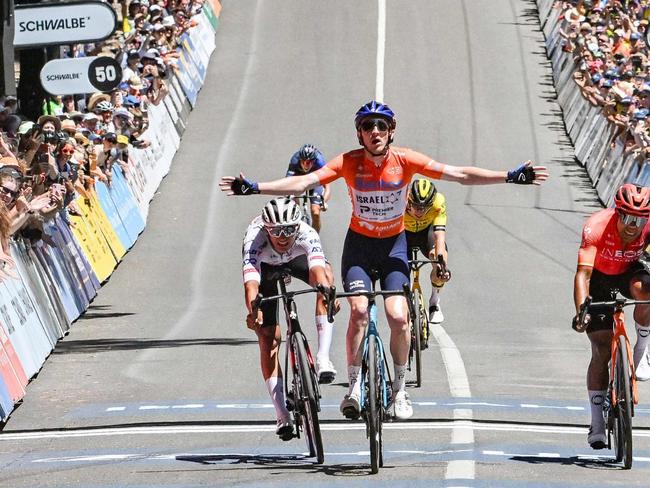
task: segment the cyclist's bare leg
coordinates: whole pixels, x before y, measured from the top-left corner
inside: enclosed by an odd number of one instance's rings
[[[276,418],[288,421],[290,414],[286,408],[283,383],[282,373],[278,358],[279,345],[281,338],[281,334],[279,325],[273,326],[261,327],[256,330],[260,351],[260,362],[263,377],[276,412]]]
[[[348,299],[351,311],[346,336],[346,353],[348,365],[361,366],[362,352],[361,347],[368,322],[368,299],[365,297],[348,297]]]
[[[405,378],[407,367],[411,336],[408,318],[408,306],[405,297],[401,296],[391,296],[386,298],[385,303],[385,308],[388,322],[391,330],[390,345],[390,350],[394,365],[394,372],[393,391],[405,390]]]
[[[320,232],[321,226],[321,209],[320,205],[316,204],[311,204],[310,207],[312,218],[312,227],[318,232]]]
[[[408,360],[409,349],[410,345],[410,332],[408,320],[408,307],[405,297],[401,296],[388,296],[385,301],[385,307],[388,323],[391,330],[390,345],[390,349],[393,360],[396,364],[406,364]]]
[[[263,377],[265,380],[272,376],[277,376],[281,378],[282,374],[278,358],[279,347],[281,340],[281,334],[279,325],[273,326],[261,327],[256,330],[260,352],[260,363]]]
[[[587,334],[591,344],[592,357],[587,372],[587,386],[589,390],[602,390],[607,388],[608,380],[608,365],[611,354],[611,345],[612,331],[608,330],[599,330]]]
[[[638,367],[640,362],[644,356],[647,347],[650,340],[650,305],[636,305],[634,311],[634,317],[636,325],[637,339],[634,348],[634,367]],[[650,300],[650,276],[644,274],[632,279],[630,285],[630,291],[633,298],[637,300]]]
[[[603,414],[603,404],[605,399],[608,380],[608,363],[610,359],[612,331],[608,330],[599,330],[588,334],[591,343],[592,355],[587,374],[587,383],[591,417],[588,441],[594,449],[601,449],[605,447],[604,439],[605,425]]]

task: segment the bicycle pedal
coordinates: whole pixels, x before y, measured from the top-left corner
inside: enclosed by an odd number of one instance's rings
[[[319,375],[318,382],[320,384],[329,384],[333,382],[336,376],[335,373],[331,372],[323,372]]]

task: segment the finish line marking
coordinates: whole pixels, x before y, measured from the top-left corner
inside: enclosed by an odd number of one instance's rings
[[[0,434],[0,442],[5,441],[92,437],[120,436],[129,435],[159,435],[231,433],[253,433],[274,432],[276,428],[275,424],[261,425],[248,425],[244,423],[239,424],[215,425],[116,427],[98,428],[71,430],[61,430],[6,433]],[[404,422],[386,423],[382,426],[386,430],[456,430],[460,442],[464,437],[463,430],[468,429],[484,431],[503,432],[542,433],[564,435],[584,435],[588,432],[586,427],[571,427],[540,425],[522,425],[505,423],[484,423],[465,420],[454,421]],[[365,424],[361,422],[333,423],[321,421],[321,431],[348,431],[365,430]],[[634,431],[634,437],[650,437],[650,431]]]

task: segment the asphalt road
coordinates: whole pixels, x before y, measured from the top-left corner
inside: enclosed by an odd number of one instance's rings
[[[381,20],[377,1],[277,2],[243,0],[225,3],[208,76],[171,171],[152,204],[147,229],[90,307],[57,348],[0,434],[0,486],[88,487],[299,486],[428,486],[519,487],[646,486],[650,459],[650,408],[648,384],[642,384],[635,422],[635,465],[626,472],[611,462],[611,452],[593,452],[586,443],[587,407],[584,375],[589,357],[588,339],[571,331],[573,276],[582,223],[587,215],[601,207],[583,170],[574,163],[557,103],[533,1],[391,0],[386,9],[384,56],[377,56]],[[242,172],[259,181],[283,176],[290,154],[306,141],[316,144],[329,158],[357,146],[352,118],[357,107],[380,94],[398,115],[396,142],[452,164],[508,169],[529,158],[548,167],[552,177],[540,188],[514,186],[466,187],[442,181],[438,186],[448,199],[448,238],[453,279],[442,292],[445,320],[425,358],[424,386],[411,390],[415,413],[411,421],[387,425],[384,440],[386,466],[375,476],[368,475],[368,447],[361,424],[344,421],[337,409],[346,388],[344,341],[346,306],[335,328],[333,359],[340,373],[335,384],[323,388],[322,421],[326,458],[322,467],[305,458],[303,441],[280,442],[274,434],[274,416],[259,372],[256,339],[245,327],[239,253],[245,228],[267,200],[263,197],[228,198],[217,189],[218,177]],[[343,182],[337,180],[322,231],[323,244],[337,275],[350,207]],[[311,302],[299,301],[304,324],[310,324]]]

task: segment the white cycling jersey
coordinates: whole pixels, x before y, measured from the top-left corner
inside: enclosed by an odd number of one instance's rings
[[[306,255],[309,269],[318,266],[325,267],[325,258],[318,233],[312,227],[301,221],[294,245],[286,253],[280,253],[273,249],[269,240],[268,235],[264,229],[262,217],[258,216],[248,226],[244,239],[242,252],[243,260],[243,282],[254,281],[259,283],[261,279],[260,272],[262,263],[275,266],[285,264],[302,255]]]

